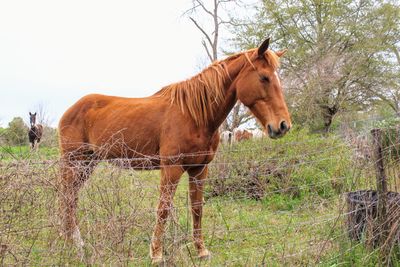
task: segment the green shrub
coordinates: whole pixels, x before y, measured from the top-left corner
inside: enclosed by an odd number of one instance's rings
[[[387,159],[396,161],[400,159],[400,127],[395,127],[391,128],[387,128],[383,130],[382,141],[382,145],[385,156]]]
[[[6,128],[4,128],[0,127],[0,146],[6,145],[7,141],[6,136]]]
[[[251,140],[229,146],[221,146],[215,160],[210,167],[209,181],[206,190],[206,197],[225,196],[261,199],[272,194],[280,194],[294,198],[301,198],[311,195],[317,195],[323,197],[328,197],[348,189],[348,183],[351,179],[351,151],[339,137],[332,135],[324,135],[310,134],[306,129],[291,131],[287,136],[278,140],[273,140],[266,138],[259,140]]]
[[[391,128],[395,127],[400,126],[400,117],[389,117],[382,120],[378,121],[373,125],[377,128]]]
[[[26,125],[21,117],[16,117],[9,123],[8,128],[5,129],[4,134],[5,139],[7,144],[9,145],[16,146],[24,145],[28,144],[28,133],[29,129]]]
[[[382,146],[386,159],[392,160],[396,161],[396,160],[400,159],[400,117],[390,117],[375,123],[375,128],[380,128],[382,132]]]
[[[56,128],[48,127],[50,126],[45,126],[43,130],[43,136],[42,136],[40,145],[41,147],[45,146],[46,147],[53,148],[58,147],[58,132]]]

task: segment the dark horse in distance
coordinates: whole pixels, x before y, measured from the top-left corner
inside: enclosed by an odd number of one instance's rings
[[[30,129],[28,133],[29,139],[29,141],[31,145],[31,149],[33,150],[38,147],[42,137],[43,131],[43,126],[40,124],[36,124],[36,112],[32,114],[33,113],[29,112],[30,118]]]
[[[173,203],[173,197],[179,181],[183,173],[189,173],[189,186],[193,224],[193,238],[199,257],[206,258],[210,256],[203,239],[201,220],[202,216],[204,182],[207,176],[207,167],[214,157],[219,143],[219,128],[238,100],[248,107],[263,126],[268,135],[274,139],[283,136],[291,128],[291,121],[277,72],[280,58],[285,51],[274,52],[268,49],[269,38],[260,47],[239,53],[214,63],[197,75],[187,80],[166,86],[152,96],[141,98],[127,98],[94,94],[83,97],[65,112],[59,123],[59,131],[61,158],[60,201],[64,234],[82,248],[84,244],[80,234],[76,212],[78,201],[78,192],[99,161],[126,158],[131,159],[131,168],[143,170],[160,169],[161,173],[159,201],[150,249],[150,253],[153,263],[161,263],[163,258],[162,243],[165,225]],[[152,64],[157,64],[157,60],[161,60],[162,52],[157,55],[152,53],[151,60]]]

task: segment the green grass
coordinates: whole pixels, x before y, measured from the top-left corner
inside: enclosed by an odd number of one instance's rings
[[[204,209],[204,232],[206,243],[214,255],[208,265],[213,266],[226,264],[232,266],[253,265],[265,263],[285,263],[291,265],[312,263],[319,250],[313,245],[309,247],[308,241],[311,237],[316,242],[323,242],[332,221],[320,224],[318,219],[335,217],[334,211],[338,204],[336,200],[313,203],[312,210],[307,203],[288,203],[277,195],[267,200],[260,201],[219,197],[210,199],[206,202]],[[130,171],[119,171],[105,165],[100,167],[81,192],[79,215],[81,222],[81,233],[87,244],[85,262],[92,264],[129,264],[133,266],[149,264],[148,249],[155,217],[154,210],[157,204],[157,196],[158,172],[149,172],[132,175]],[[31,253],[27,256],[21,251],[13,251],[20,256],[18,263],[22,262],[29,265],[66,264],[80,264],[74,248],[59,237],[57,227],[41,228],[56,220],[56,194],[51,187],[42,189],[32,186],[33,192],[19,190],[20,194],[13,198],[23,200],[16,209],[15,203],[11,203],[10,207],[2,206],[6,209],[12,209],[14,218],[8,224],[10,228],[2,229],[6,234],[2,235],[2,243],[10,244],[11,249],[19,247]],[[188,208],[187,187],[187,177],[183,177],[175,197],[175,209],[166,231],[165,244],[166,259],[172,264],[185,265],[192,263],[191,254],[195,263],[199,263],[191,241],[191,220]],[[13,257],[7,254],[4,264],[15,263]],[[291,256],[304,248],[309,248],[298,256]],[[19,188],[26,188],[23,183]],[[1,226],[6,224],[3,220]]]
[[[57,159],[59,152],[57,147],[48,147],[42,146],[36,151],[31,151],[30,147],[28,145],[24,146],[0,146],[0,161],[23,160],[27,160],[31,159],[36,160]]]

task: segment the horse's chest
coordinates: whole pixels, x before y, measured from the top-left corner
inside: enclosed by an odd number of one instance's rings
[[[185,163],[190,164],[206,164],[210,163],[213,159],[218,145],[219,139],[213,136],[206,138],[200,135],[193,139],[191,145],[186,154],[187,156],[185,162]]]

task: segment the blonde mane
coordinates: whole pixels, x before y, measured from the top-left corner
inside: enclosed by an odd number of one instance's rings
[[[170,98],[171,104],[176,103],[180,108],[183,113],[188,112],[198,126],[207,124],[208,120],[213,118],[214,116],[213,104],[221,104],[224,98],[224,85],[229,76],[224,63],[220,61],[216,61],[211,65],[200,73],[193,77],[187,80],[166,86],[154,95]]]
[[[226,66],[226,61],[234,59],[240,56],[244,55],[250,64],[255,68],[248,55],[249,52],[256,52],[258,49],[252,49],[250,50],[232,55],[225,59],[216,61],[200,73],[187,80],[166,86],[156,93],[155,96],[164,97],[170,99],[171,104],[177,104],[183,113],[188,112],[195,122],[197,126],[206,125],[209,120],[214,118],[215,112],[212,108],[221,104],[224,98],[224,85],[227,80],[230,79]],[[264,56],[268,63],[275,71],[279,66],[279,58],[272,50],[267,50]]]

